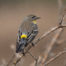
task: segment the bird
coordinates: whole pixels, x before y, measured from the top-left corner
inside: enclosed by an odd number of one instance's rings
[[[41,18],[36,16],[37,15],[31,14],[27,16],[26,16],[20,25],[18,31],[17,35],[16,48],[16,53],[22,52],[24,55],[24,48],[28,46],[26,45],[30,45],[28,44],[31,43],[35,38],[38,33],[38,29],[37,20]]]

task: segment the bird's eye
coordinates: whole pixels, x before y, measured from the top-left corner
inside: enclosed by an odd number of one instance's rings
[[[34,19],[36,16],[31,17]]]

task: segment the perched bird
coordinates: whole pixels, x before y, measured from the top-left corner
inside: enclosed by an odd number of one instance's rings
[[[16,53],[22,52],[23,54],[24,52],[24,48],[27,47],[28,44],[32,42],[38,33],[38,28],[36,20],[40,18],[41,17],[38,17],[34,15],[27,15],[29,16],[25,17],[19,28],[17,35],[16,49]]]

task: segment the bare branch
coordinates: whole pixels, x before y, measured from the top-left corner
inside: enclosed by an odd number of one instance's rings
[[[66,53],[66,50],[65,50],[61,52],[60,52],[54,57],[52,58],[43,65],[45,66],[47,65],[56,59],[63,54]]]
[[[58,29],[60,27],[58,26],[55,27],[46,32],[39,38],[34,41],[33,44],[36,44],[41,40],[47,36],[51,33]]]
[[[64,9],[64,6],[62,0],[58,0],[58,4],[59,14],[59,25],[62,25],[64,18],[64,17],[66,13],[66,9]]]
[[[63,10],[63,5],[62,0],[58,0],[58,3],[59,15],[61,15]]]
[[[63,13],[63,4],[62,4],[62,0],[58,0],[58,9],[59,9],[59,24],[61,25],[62,24],[63,18],[64,15],[62,14]],[[63,16],[62,15],[63,15]]]
[[[43,66],[48,57],[48,56],[54,45],[56,41],[59,37],[63,29],[62,28],[58,29],[58,31],[56,35],[54,36],[54,40],[53,38],[50,44],[50,46],[48,46],[45,53],[44,52],[44,56],[42,60],[41,66]]]

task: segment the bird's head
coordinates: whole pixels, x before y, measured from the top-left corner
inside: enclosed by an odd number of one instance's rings
[[[36,20],[40,19],[41,18],[35,15],[29,15],[27,16],[29,20],[30,20],[35,24],[36,24]]]
[[[35,15],[30,15],[26,16],[31,20],[34,21],[38,19],[40,19],[40,17],[38,17]]]

